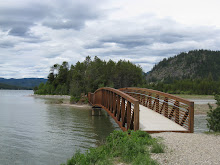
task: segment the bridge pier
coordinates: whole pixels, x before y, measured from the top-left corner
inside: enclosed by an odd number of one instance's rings
[[[92,116],[101,116],[101,107],[93,106],[92,109]]]

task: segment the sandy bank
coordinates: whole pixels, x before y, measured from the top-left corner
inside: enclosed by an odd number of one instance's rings
[[[160,137],[164,140],[161,141],[167,146],[165,153],[158,154],[154,154],[153,153],[152,158],[156,160],[161,164],[172,165],[193,165],[197,164],[204,165],[218,165],[220,162],[220,136],[210,135],[200,133],[195,133],[191,134],[187,133],[161,133],[157,134],[152,134],[153,137]]]
[[[39,98],[48,98],[61,99],[70,99],[70,96],[66,95],[42,95],[32,94],[34,95],[29,95],[31,96]]]
[[[92,109],[92,106],[88,104],[81,104],[83,105],[77,104],[63,103],[64,104],[60,104],[60,105],[73,107],[85,109]]]
[[[92,107],[91,105],[87,104],[71,104],[69,103],[70,99],[70,96],[66,95],[37,95],[33,94],[35,95],[30,95],[30,96],[38,98],[44,98],[53,99],[57,100],[62,99],[62,101],[63,103],[56,104],[58,103],[54,102],[51,102],[51,104],[55,104],[64,106],[68,106],[77,108],[86,109],[91,109]]]

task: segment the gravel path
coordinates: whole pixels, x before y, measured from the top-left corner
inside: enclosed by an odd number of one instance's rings
[[[156,160],[162,165],[166,164],[173,165],[196,165],[194,164],[201,165],[220,165],[220,136],[203,134],[201,133],[196,133],[192,134],[186,133],[159,133],[157,134],[152,134],[153,137],[162,137],[162,141],[165,145],[166,146],[165,153],[157,154],[153,154],[151,157]]]

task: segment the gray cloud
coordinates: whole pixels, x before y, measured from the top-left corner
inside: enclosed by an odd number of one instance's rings
[[[29,29],[28,27],[24,26],[19,26],[15,27],[12,27],[12,28],[9,32],[10,35],[19,36],[26,36]]]
[[[80,21],[82,20],[76,21],[78,20],[73,21],[67,20],[69,21],[64,21],[61,19],[59,20],[55,20],[57,21],[51,20],[50,20],[43,22],[43,25],[49,27],[53,29],[72,29],[79,30],[84,27],[84,21]]]
[[[202,40],[195,35],[193,35],[190,37],[188,37],[188,35],[189,31],[188,31],[184,33],[182,31],[176,32],[164,32],[159,29],[157,30],[159,33],[152,34],[151,31],[151,29],[149,29],[141,35],[137,34],[129,35],[123,35],[123,31],[122,34],[119,36],[106,36],[99,40],[101,46],[102,45],[105,43],[113,43],[118,44],[118,46],[127,48],[129,49],[141,46],[145,46],[150,45],[154,43],[163,43],[170,44],[178,42],[190,40],[195,40],[197,41]],[[200,36],[201,36],[201,34],[197,34]],[[208,35],[210,34],[206,34],[204,35]],[[95,48],[95,46],[91,48]],[[199,29],[194,29],[197,30]]]
[[[18,5],[18,7],[16,7],[16,1],[15,4],[10,5],[6,6],[1,6],[0,4],[0,29],[7,30],[5,31],[9,30],[9,35],[20,36],[20,37],[25,36],[23,37],[28,36],[28,33],[31,27],[34,26],[37,21],[39,21],[47,15],[48,11],[48,7],[44,5],[40,4],[37,4],[33,2],[25,5],[24,6]]]
[[[0,41],[0,48],[9,48],[14,47],[15,43],[6,41]]]
[[[42,24],[53,29],[71,29],[78,30],[82,29],[85,25],[85,22],[89,20],[93,20],[98,18],[101,14],[101,10],[97,9],[95,5],[97,3],[92,3],[95,1],[86,1],[82,2],[68,1],[67,0],[63,2],[65,3],[60,3],[58,4],[59,6],[54,7],[50,16],[49,16],[44,20]]]
[[[151,42],[150,43],[151,38],[143,38],[143,36],[135,35],[129,35],[127,36],[110,36],[100,40],[100,42],[107,43],[115,43],[127,48],[131,48],[139,46],[146,45],[150,44]]]
[[[104,60],[111,59],[115,61],[126,59],[136,64],[140,64],[143,67],[144,71],[148,71],[152,68],[154,64],[165,58],[184,52],[195,49],[206,49],[219,50],[220,38],[220,28],[216,27],[195,25],[190,26],[179,23],[171,17],[158,17],[153,13],[146,13],[132,17],[128,15],[137,11],[132,9],[129,14],[127,11],[120,13],[124,6],[118,4],[113,1],[89,0],[82,0],[78,1],[74,0],[47,0],[43,1],[33,0],[9,0],[0,2],[0,60],[1,64],[0,77],[37,77],[47,77],[50,67],[55,63],[61,63],[65,60],[74,65],[78,61],[83,61],[87,55],[96,56]]]
[[[30,35],[30,28],[34,26],[39,23],[50,28],[55,29],[68,29],[81,30],[85,25],[85,21],[90,20],[97,19],[100,14],[100,10],[96,8],[95,3],[93,4],[94,1],[88,2],[79,2],[68,0],[66,0],[61,2],[57,1],[47,1],[50,3],[40,3],[35,1],[31,2],[27,1],[24,6],[18,5],[18,7],[14,6],[0,6],[0,29],[5,30],[9,30],[9,35],[20,36],[20,37],[25,36],[23,37]],[[15,4],[16,6],[16,1]]]

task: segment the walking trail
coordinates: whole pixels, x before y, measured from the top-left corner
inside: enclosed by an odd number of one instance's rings
[[[157,154],[152,154],[152,158],[158,161],[160,164],[165,165],[193,165],[197,164],[202,165],[219,165],[220,163],[220,136],[200,133],[175,133],[167,132],[169,133],[164,133],[152,134],[153,137],[158,137],[162,138],[162,142],[166,145],[165,153]]]

